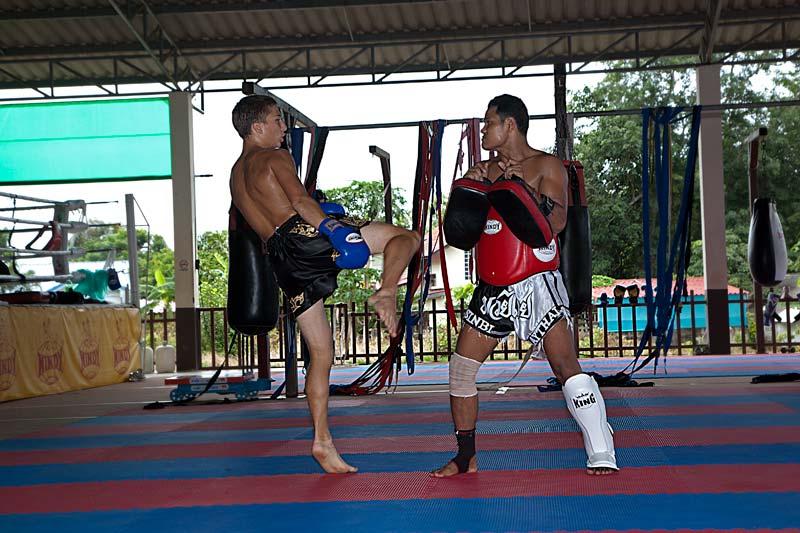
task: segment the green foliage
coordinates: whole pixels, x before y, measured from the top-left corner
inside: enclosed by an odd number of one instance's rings
[[[343,205],[348,215],[368,220],[384,220],[383,184],[375,181],[355,181],[351,182],[348,186],[325,190],[327,200]],[[368,297],[373,294],[380,282],[381,276],[379,269],[367,268],[359,270],[343,270],[338,277],[338,288],[327,303],[343,303],[356,302],[356,309],[362,309]],[[410,227],[410,214],[401,188],[393,188],[392,200],[393,224],[406,228]],[[398,291],[398,304],[402,301],[403,289]]]
[[[641,196],[641,119],[636,116],[603,116],[593,119],[589,125],[578,128],[575,155],[584,165],[592,229],[592,261],[594,272],[611,272],[617,277],[633,277],[640,275],[642,259]],[[631,109],[645,106],[675,104],[677,88],[686,86],[688,75],[665,71],[635,73],[610,73],[593,89],[586,88],[573,97],[573,107],[577,109]]]
[[[592,275],[592,287],[602,287],[609,286],[614,283],[615,279],[611,277],[603,275]]]
[[[791,272],[800,272],[800,237],[795,244],[789,249],[789,258],[790,262],[787,269]],[[800,278],[798,278],[798,286],[800,286]]]
[[[752,280],[749,271],[747,253],[747,234],[743,235],[729,229],[726,233],[726,248],[728,271],[728,283],[734,286],[747,290],[752,286]],[[691,276],[703,276],[703,271],[702,240],[694,240],[691,245],[692,249],[690,263],[686,273]]]
[[[343,303],[348,304],[355,301],[357,310],[361,310],[368,297],[374,293],[380,281],[380,271],[373,268],[365,268],[356,270],[343,270],[338,277],[338,287],[334,294],[329,298],[327,303]]]
[[[637,116],[600,116],[579,127],[576,133],[575,157],[584,163],[592,230],[593,271],[611,273],[618,278],[642,276],[641,180],[641,119]],[[797,270],[800,264],[800,211],[789,208],[800,204],[800,168],[792,159],[800,138],[800,106],[728,111],[723,113],[723,158],[725,182],[726,225],[729,254],[728,264],[731,281],[738,283],[749,279],[746,257],[746,247],[749,223],[748,176],[747,150],[742,141],[758,126],[767,125],[769,134],[760,163],[762,176],[761,193],[776,198],[790,254],[790,270]],[[696,100],[693,73],[689,71],[611,72],[594,88],[586,88],[572,95],[572,108],[576,110],[635,109],[650,106],[690,104]],[[795,70],[780,71],[777,67],[759,64],[723,69],[721,77],[723,101],[742,102],[792,97],[800,88],[800,77]],[[685,154],[689,122],[683,120],[673,131],[672,195],[673,217],[677,211],[685,166]],[[699,173],[697,173],[691,240],[701,240]],[[702,275],[702,248],[696,242],[690,269],[693,275]],[[752,81],[760,75],[769,77],[774,85],[760,91],[754,88]],[[652,240],[657,239],[657,227],[653,225]]]
[[[475,286],[471,283],[467,283],[466,285],[460,286],[452,289],[452,297],[454,301],[454,305],[462,299],[466,305],[470,300],[474,292]]]
[[[197,255],[200,267],[198,274],[200,305],[204,307],[225,307],[227,303],[228,253],[228,238],[227,231],[215,231],[202,234],[197,244]]]
[[[174,254],[161,235],[151,235],[148,241],[148,232],[143,229],[137,229],[136,234],[138,251],[139,281],[143,294],[148,295],[146,287],[153,290],[160,286],[156,277],[156,272],[160,272],[166,280],[174,280]],[[89,228],[85,232],[75,235],[72,246],[91,251],[82,258],[87,261],[105,261],[109,252],[90,252],[94,250],[112,248],[116,250],[116,257],[120,260],[128,260],[127,232],[125,227],[112,227],[106,226]],[[167,298],[169,293],[160,289],[158,293]],[[174,287],[172,297],[168,299],[167,303],[174,300]]]
[[[147,302],[143,309],[143,313],[147,313],[161,304],[166,309],[175,298],[175,288],[174,277],[167,278],[158,267],[153,274],[154,283],[140,285],[141,291]]]
[[[361,181],[355,180],[345,187],[334,188],[324,191],[328,201],[338,203],[344,206],[348,215],[369,220],[384,220],[383,183],[375,181]],[[392,194],[392,200],[393,224],[406,228],[410,228],[410,216],[406,201],[402,194],[402,188],[393,187]]]

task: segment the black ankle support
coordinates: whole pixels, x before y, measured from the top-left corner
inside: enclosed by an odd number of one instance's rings
[[[457,430],[455,431],[458,447],[458,454],[452,459],[453,463],[457,466],[459,473],[465,473],[468,469],[470,460],[474,457],[476,452],[475,441],[475,429],[469,430]]]

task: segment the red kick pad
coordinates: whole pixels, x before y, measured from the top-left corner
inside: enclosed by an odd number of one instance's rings
[[[554,235],[549,221],[541,211],[536,198],[526,183],[519,178],[515,178],[498,180],[491,185],[487,194],[492,206],[504,220],[513,234],[524,243],[533,248],[540,248],[549,244],[553,239]]]

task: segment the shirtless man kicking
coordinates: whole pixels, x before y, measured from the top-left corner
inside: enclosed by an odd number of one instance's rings
[[[287,127],[274,100],[266,96],[252,95],[240,99],[232,113],[233,125],[243,140],[243,151],[231,170],[230,185],[233,203],[264,242],[279,284],[287,299],[310,352],[310,362],[306,377],[305,390],[312,418],[314,433],[312,455],[327,473],[349,473],[358,470],[344,461],[335,448],[328,423],[329,377],[333,359],[333,337],[322,302],[337,289],[337,276],[342,268],[363,268],[371,254],[384,253],[384,262],[380,288],[368,300],[391,335],[396,335],[398,327],[396,296],[398,281],[421,242],[418,234],[389,224],[365,221],[347,217],[341,205],[327,203],[321,204],[309,196],[300,181],[291,155],[281,147]]]
[[[471,233],[466,239],[448,237],[449,242],[464,241],[467,249],[474,245],[479,279],[449,364],[450,402],[459,451],[453,459],[432,473],[436,478],[477,471],[475,451],[475,432],[478,410],[477,372],[501,339],[513,332],[521,339],[531,341],[536,348],[542,345],[554,374],[562,384],[568,408],[581,429],[588,458],[587,474],[609,474],[618,470],[611,431],[607,422],[604,401],[596,382],[581,370],[569,325],[568,297],[559,270],[559,251],[556,236],[566,225],[567,177],[562,160],[531,147],[527,142],[528,112],[520,98],[502,94],[489,102],[482,131],[482,148],[499,154],[495,158],[478,163],[454,183],[445,224],[446,233],[449,217],[454,215],[459,230]],[[476,205],[487,206],[476,220]],[[462,207],[459,198],[467,198]]]

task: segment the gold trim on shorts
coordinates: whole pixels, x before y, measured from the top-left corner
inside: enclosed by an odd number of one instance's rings
[[[309,224],[303,221],[304,222],[299,222],[288,232],[290,233],[297,234],[306,237],[315,237],[319,235],[319,231],[315,228]]]
[[[300,308],[304,301],[305,297],[303,293],[297,295],[289,298],[289,302],[290,310],[293,312]]]

